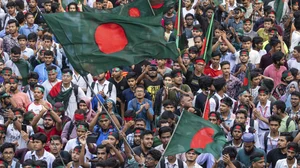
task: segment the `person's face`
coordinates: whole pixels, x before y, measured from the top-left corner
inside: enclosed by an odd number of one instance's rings
[[[274,21],[272,22],[275,22],[276,16],[273,14],[269,14],[268,17]],[[269,22],[270,24],[271,25],[271,22]],[[270,27],[271,27],[272,26],[270,26]]]
[[[70,5],[69,10],[69,12],[76,12],[77,10],[75,5]]]
[[[29,6],[30,8],[34,8],[38,5],[37,4],[35,0],[30,0],[29,2]]]
[[[276,121],[271,121],[269,124],[271,132],[276,133],[278,130],[280,126],[280,125],[281,124]]]
[[[107,159],[107,157],[106,148],[97,148],[97,155],[98,161],[102,161]]]
[[[140,145],[141,144],[141,140],[140,135],[142,134],[138,133],[135,133],[134,136],[134,144],[136,145]]]
[[[202,41],[200,37],[198,37],[194,39],[194,41],[195,45],[198,49],[202,47]]]
[[[11,16],[12,15],[15,13],[16,8],[14,7],[8,7],[7,10],[8,8],[8,12]]]
[[[293,107],[297,107],[299,105],[300,101],[299,97],[294,95],[292,95],[291,98],[291,104]]]
[[[47,50],[51,49],[52,43],[52,41],[47,39],[44,40],[44,45],[45,49],[49,49]]]
[[[291,160],[294,159],[295,155],[296,157],[296,152],[293,150],[288,149],[287,152],[287,160]]]
[[[285,58],[284,57],[280,60],[279,65],[282,66],[283,66],[285,62]]]
[[[61,150],[63,146],[60,142],[59,140],[51,140],[50,144],[49,148],[50,146],[50,152],[53,154],[58,154]]]
[[[32,15],[28,15],[26,19],[28,25],[28,22],[30,24],[34,24],[34,16]]]
[[[7,82],[11,76],[11,73],[9,72],[4,72],[3,75],[4,80]]]
[[[185,57],[181,60],[183,60],[183,64],[186,66],[188,66],[190,64],[191,60],[189,57]]]
[[[243,134],[241,130],[239,129],[234,129],[232,133],[233,138],[236,140],[240,140],[241,139]]]
[[[157,65],[160,66],[164,66],[166,64],[166,60],[164,59],[158,59],[157,61]]]
[[[44,96],[42,90],[41,92],[40,88],[35,88],[34,91],[34,97],[36,100],[40,100],[43,99]]]
[[[177,76],[173,78],[173,80],[174,84],[181,85],[183,81],[182,76]]]
[[[57,78],[57,72],[52,70],[48,72],[48,79],[50,82],[54,82]]]
[[[264,27],[267,31],[268,30],[272,27],[272,23],[270,22],[264,22]]]
[[[81,109],[85,111],[87,111],[88,110],[87,105],[86,103],[79,103],[79,109]]]
[[[7,161],[7,162],[11,162],[14,157],[15,153],[13,149],[14,148],[8,148],[4,149],[4,150],[2,154],[3,155],[3,159]]]
[[[175,70],[180,70],[181,69],[179,63],[174,63],[172,69]]]
[[[263,157],[262,159],[258,161],[253,163],[252,166],[253,164],[253,168],[265,168],[265,161]]]
[[[213,10],[209,9],[206,13],[206,15],[210,20],[212,18]]]
[[[53,56],[49,55],[44,55],[44,61],[46,65],[48,65],[52,64],[53,60],[54,60]]]
[[[215,38],[219,38],[221,34],[221,30],[219,29],[215,29],[214,33],[215,37]]]
[[[280,149],[283,149],[287,147],[287,142],[285,136],[280,136],[278,139],[277,147]]]
[[[249,51],[251,49],[252,43],[251,41],[246,41],[248,42],[243,42],[242,44],[242,48],[245,49],[247,49]]]
[[[17,87],[18,87],[18,83],[14,82],[10,82],[10,91],[14,91],[12,92],[16,91]]]
[[[213,124],[217,124],[216,125],[218,124],[217,118],[214,116],[210,116],[208,120]]]
[[[297,50],[293,50],[293,53],[292,54],[295,59],[298,59],[299,57],[299,52]]]
[[[221,103],[220,106],[220,112],[223,113],[230,112],[230,107],[223,103]]]
[[[278,109],[277,109],[276,105],[273,105],[272,110],[273,113],[278,115],[279,113]]]
[[[220,51],[222,52],[226,52],[228,49],[228,45],[227,47],[226,43],[222,42],[220,45]]]
[[[145,92],[143,88],[136,88],[135,93],[135,95],[137,99],[141,99],[145,96]]]
[[[107,140],[108,140],[111,145],[116,146],[118,144],[118,140],[114,137],[115,136],[109,135]]]
[[[198,30],[192,30],[192,33],[193,37],[200,36],[202,36],[202,32],[201,32]]]
[[[243,54],[239,56],[241,63],[248,63],[249,57],[247,54]]]
[[[50,117],[45,117],[43,121],[43,124],[45,128],[52,128],[54,126],[54,122],[52,118]]]
[[[241,11],[237,10],[236,10],[234,14],[234,18],[236,19],[240,18],[241,14]]]
[[[245,24],[244,22],[243,28],[245,32],[247,32],[251,31],[252,26],[251,22],[246,22]]]
[[[18,41],[19,44],[21,48],[22,47],[26,46],[27,41],[25,40],[27,39],[21,39],[19,40]]]
[[[228,64],[224,65],[221,67],[221,68],[223,75],[230,75],[230,65]]]
[[[72,77],[70,73],[64,73],[62,76],[62,80],[63,84],[68,84],[72,81]]]
[[[157,161],[149,154],[148,154],[145,159],[145,166],[151,168],[156,166],[158,162],[159,161]]]
[[[153,143],[153,135],[149,134],[146,135],[145,134],[141,141],[141,145],[142,143],[143,145],[146,149],[150,149],[152,147]]]
[[[111,121],[109,119],[105,118],[101,118],[99,122],[100,122],[100,127],[105,130],[109,128]]]
[[[174,10],[173,6],[171,9],[169,9],[167,13],[170,15],[173,14]]]
[[[11,58],[13,62],[15,62],[19,61],[20,57],[20,54],[17,54],[11,53]]]
[[[29,45],[30,48],[35,48],[36,44],[36,41],[32,40],[30,40],[28,41]]]
[[[250,2],[247,0],[242,0],[242,3],[245,8],[248,4]]]
[[[96,9],[101,10],[99,9],[103,9],[103,4],[100,2],[96,2]]]
[[[281,44],[279,43],[274,47],[273,47],[275,52],[280,51],[281,51]],[[294,49],[294,51],[295,51],[295,50]]]
[[[164,147],[165,146],[166,147],[170,140],[171,136],[171,132],[165,132],[167,133],[163,133],[160,137],[160,139]]]
[[[112,76],[116,78],[120,77],[122,75],[122,71],[119,69],[117,70],[113,70],[112,72]]]
[[[72,159],[72,161],[77,162],[79,161],[80,153],[77,151],[73,150],[71,155]]]
[[[23,116],[18,114],[19,115],[15,115],[17,119],[17,121],[20,121],[18,122],[23,123],[23,118],[24,120]]]
[[[191,0],[185,0],[185,7],[190,7],[192,5]]]
[[[291,85],[289,89],[290,94],[291,93],[295,91],[296,91],[296,89],[295,85]]]
[[[258,86],[260,83],[260,79],[262,79],[258,76],[259,77],[255,77],[252,79],[252,83],[254,86]]]
[[[175,107],[172,105],[167,105],[164,107],[164,111],[170,111],[174,112],[175,111]]]
[[[44,3],[44,8],[46,12],[50,12],[51,10],[51,3],[46,3],[45,5]]]
[[[260,102],[266,102],[268,100],[269,96],[268,94],[264,93],[259,93],[258,98]]]
[[[189,26],[193,25],[193,20],[194,20],[192,16],[188,16],[187,18],[186,16],[186,22],[187,26]]]
[[[212,60],[212,65],[214,66],[218,66],[220,62],[220,56],[214,56],[216,57],[212,57],[211,62]]]
[[[145,129],[146,128],[146,124],[142,121],[136,121],[134,127],[135,128],[144,128]]]
[[[167,77],[163,80],[164,86],[168,86],[168,85],[172,84],[172,78],[168,77]]]
[[[44,146],[42,142],[43,141],[37,140],[33,140],[32,145],[33,145],[33,149],[34,151],[38,151],[44,148]]]
[[[299,8],[299,7],[298,3],[296,3],[292,5],[292,7],[293,11],[297,11]]]
[[[240,113],[239,112],[236,116],[236,120],[235,118],[236,123],[242,124],[242,125],[246,123],[246,118],[244,114]]]
[[[86,128],[78,127],[80,128],[76,128],[77,137],[81,137],[81,136],[85,135],[86,131],[87,132]]]
[[[201,62],[199,62],[194,65],[196,71],[201,72],[204,70],[205,64]]]
[[[192,162],[194,162],[198,156],[194,151],[190,151],[186,153],[186,157],[187,161]]]
[[[254,142],[244,142],[244,149],[246,152],[250,152],[254,147]]]

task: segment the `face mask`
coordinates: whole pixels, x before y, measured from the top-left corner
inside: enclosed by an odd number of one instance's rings
[[[36,82],[29,82],[29,86],[32,88],[38,83]]]

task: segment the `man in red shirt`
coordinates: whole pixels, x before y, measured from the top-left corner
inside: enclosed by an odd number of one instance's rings
[[[204,72],[204,74],[210,76],[214,78],[214,77],[218,77],[218,76],[222,75],[222,72],[220,64],[221,53],[218,51],[216,51],[212,53],[211,64],[209,64],[205,67]]]
[[[62,121],[58,115],[51,109],[47,109],[43,104],[43,107],[39,114],[34,117],[32,123],[33,128],[35,133],[36,133],[40,132],[45,134],[47,137],[47,142],[45,146],[45,150],[50,151],[50,147],[49,149],[51,137],[54,135],[61,135],[62,125]],[[45,128],[42,128],[38,126],[37,125],[38,121],[43,117],[43,127]]]

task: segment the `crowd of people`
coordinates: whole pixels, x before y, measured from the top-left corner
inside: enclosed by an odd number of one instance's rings
[[[137,168],[141,167],[154,168],[262,168],[266,167],[279,168],[293,168],[300,167],[299,147],[300,137],[300,50],[300,14],[298,0],[259,0],[227,0],[220,2],[209,0],[183,0],[181,10],[176,4],[162,16],[162,25],[165,29],[164,38],[168,41],[175,41],[177,35],[174,30],[177,12],[182,11],[184,26],[182,34],[187,40],[184,50],[177,60],[165,59],[149,59],[132,66],[120,66],[96,75],[81,76],[69,63],[63,48],[45,22],[43,15],[62,12],[81,12],[84,5],[101,10],[105,10],[130,3],[126,0],[87,0],[77,2],[42,0],[2,0],[0,11],[0,108],[0,168],[58,168],[62,167],[73,168],[111,168],[128,167]],[[170,156],[163,156],[183,111],[194,113],[195,117],[201,117],[209,108],[208,121],[220,127],[227,139],[219,158],[215,158],[211,153],[200,153],[195,149],[189,149],[185,152]],[[206,47],[205,36],[210,29],[213,34],[211,49],[212,53],[207,52],[209,60],[204,60],[202,53]],[[212,30],[208,26],[213,22]]]

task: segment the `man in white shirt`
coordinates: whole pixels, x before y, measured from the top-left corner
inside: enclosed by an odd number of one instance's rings
[[[298,69],[299,71],[300,69],[300,46],[295,46],[293,51],[292,54],[293,58],[288,60],[287,62],[288,66],[289,69],[294,68]]]
[[[32,56],[34,56],[34,51],[30,48],[29,48],[25,45],[27,45],[27,37],[24,35],[19,35],[17,39],[18,39],[18,42],[21,49],[21,58],[22,58],[26,60],[27,60]]]
[[[47,167],[52,167],[52,164],[55,159],[55,156],[52,154],[48,152],[44,149],[44,145],[45,146],[47,141],[47,137],[45,134],[41,133],[37,133],[32,136],[33,139],[31,143],[32,143],[33,147],[33,151],[28,151],[25,156],[24,159],[24,160],[31,159],[34,161],[41,160],[43,160],[47,162]]]
[[[86,93],[88,86],[89,83],[90,85],[93,81],[93,79],[91,75],[92,74],[88,74],[87,76],[87,80],[88,82],[87,84],[84,79],[79,73],[74,70],[73,71],[73,76],[72,83],[77,85]]]
[[[186,159],[186,163],[188,167],[189,168],[202,168],[202,166],[200,166],[197,162],[196,164],[196,160],[200,153],[196,151],[193,149],[189,149],[185,154]]]
[[[114,101],[116,104],[116,97],[117,93],[116,88],[113,84],[112,87],[111,92],[109,92],[109,85],[111,85],[109,81],[107,81],[105,77],[105,73],[100,73],[98,76],[98,80],[95,82],[94,82],[91,84],[92,88],[96,94],[100,94],[104,99],[110,99]],[[91,91],[89,87],[87,90],[87,95],[88,97],[92,97],[95,96],[92,91]]]
[[[45,89],[44,95],[44,99],[46,100],[49,93],[53,86],[57,84],[57,83],[61,81],[60,79],[57,79],[58,72],[56,71],[57,67],[53,65],[51,65],[47,67],[48,78],[42,85]]]
[[[290,142],[287,147],[287,158],[285,159],[281,159],[276,162],[276,164],[275,168],[286,168],[284,167],[292,168],[296,168],[297,166],[297,162],[296,155],[298,151],[298,144],[293,142]]]

